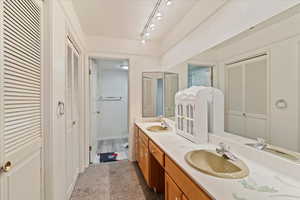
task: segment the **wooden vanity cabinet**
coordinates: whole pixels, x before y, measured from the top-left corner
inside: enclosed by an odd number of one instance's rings
[[[189,178],[190,177],[184,173],[177,165],[167,156],[165,158],[165,171],[174,181],[182,191],[188,200],[211,200],[211,199],[194,181]]]
[[[138,163],[142,173],[148,185],[149,185],[149,155],[148,142],[148,138],[145,138],[148,136],[145,136],[143,132],[139,131],[139,135],[138,148],[139,151],[138,156],[139,156]]]
[[[182,196],[182,200],[188,200],[188,199],[184,194]]]
[[[150,139],[148,137],[142,130],[135,126],[135,143],[137,152],[136,153],[138,164],[143,175],[149,187],[153,189],[158,192],[165,192],[165,200],[211,200],[211,198],[189,177],[172,159],[168,157],[162,149]]]
[[[179,187],[176,184],[168,175],[169,174],[165,173],[165,200],[182,200],[183,194]]]
[[[135,158],[138,163],[139,157],[139,129],[137,125],[134,125],[134,146]]]

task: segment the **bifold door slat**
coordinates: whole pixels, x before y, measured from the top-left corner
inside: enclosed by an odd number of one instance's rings
[[[19,87],[23,86],[29,88],[31,87],[33,90],[41,89],[40,88],[38,85],[22,81],[14,80],[15,79],[10,79],[6,77],[5,76],[4,82],[4,86],[8,85],[12,85],[21,86]]]
[[[40,107],[40,103],[35,103],[37,104],[32,103],[30,104],[19,104],[21,105],[15,104],[11,105],[9,104],[5,104],[4,107],[5,113],[6,111],[8,112],[12,110],[25,109],[35,108],[39,108]]]
[[[40,120],[38,119],[34,119],[36,120],[27,121],[21,122],[23,123],[14,124],[10,126],[8,126],[4,128],[5,132],[6,135],[6,132],[13,131],[16,129],[31,125],[38,124],[40,124]]]
[[[35,59],[33,59],[25,54],[19,49],[14,48],[8,45],[7,44],[6,46],[4,42],[4,52],[6,54],[10,54],[23,59],[26,63],[28,63],[37,67],[41,64]]]
[[[36,42],[32,37],[30,34],[31,32],[26,29],[19,24],[15,21],[13,21],[13,18],[9,15],[5,13],[4,14],[4,15],[6,18],[4,18],[5,25],[4,23],[4,30],[10,29],[12,32],[17,34],[23,38],[27,38],[25,39],[32,44],[35,48],[39,49],[39,46]]]
[[[25,76],[29,78],[27,79],[32,79],[40,82],[41,81],[40,77],[33,72],[23,68],[24,69],[22,69],[15,65],[10,63],[6,63],[5,67],[7,71],[13,72],[19,74],[21,74],[19,75],[23,77]]]
[[[4,121],[3,119],[4,151],[6,154],[10,154],[25,147],[26,144],[37,140],[41,136],[41,66],[42,60],[41,47],[41,35],[42,31],[41,26],[42,21],[41,8],[35,0],[3,0],[3,48],[2,52],[3,58],[3,80],[2,89],[3,109]]]
[[[5,29],[4,35],[6,38],[11,37],[12,37],[18,41],[20,41],[23,45],[27,45],[25,46],[32,51],[35,51],[40,52],[40,51],[39,47],[34,44],[31,40],[26,37],[26,35],[19,35],[21,34],[11,29],[10,27],[4,26],[4,31]]]
[[[39,130],[37,133],[32,132],[29,136],[22,138],[16,138],[15,142],[9,143],[5,143],[6,148],[5,151],[6,154],[10,154],[10,153],[18,150],[22,148],[22,147],[28,143],[29,143],[35,140],[36,139],[41,137],[40,132]]]
[[[19,15],[19,12],[14,12],[17,11],[18,11],[18,9],[14,9],[12,6],[7,3],[4,3],[4,8],[6,8],[4,11],[4,15],[6,18],[4,19],[9,19],[10,22],[14,23],[17,27],[21,29],[30,35],[30,33],[34,33],[35,39],[33,36],[32,38],[36,40],[39,39],[40,35],[40,31],[36,29],[35,31],[34,27],[31,24],[26,22],[26,18],[21,18],[17,15]],[[37,44],[39,43],[37,42],[36,42]]]
[[[34,30],[38,32],[40,31],[39,29],[40,23],[37,19],[37,18],[33,16],[28,12],[30,9],[22,4],[18,1],[6,1],[6,6],[10,6],[13,9],[18,9],[21,11],[19,12],[18,12],[16,16],[20,19],[22,19],[27,22],[26,23],[31,25],[32,28],[34,28]]]
[[[4,67],[6,68],[6,72],[5,73],[10,76],[19,78],[20,79],[26,80],[30,81],[35,82],[39,85],[40,85],[40,79],[34,78],[30,76],[28,76],[22,72],[17,72],[14,70],[9,69],[11,68]]]
[[[15,138],[13,137],[18,137],[24,135],[25,135],[31,132],[36,131],[41,128],[39,123],[38,125],[29,127],[30,128],[25,128],[21,129],[16,132],[10,132],[10,133],[5,135],[4,137],[8,140]]]
[[[6,127],[5,125],[5,129],[8,128],[16,126],[19,126],[20,124],[24,124],[28,122],[32,123],[32,122],[36,120],[40,120],[40,116],[30,116],[32,117],[28,117],[24,119],[20,119],[16,122],[17,121],[5,121]]]
[[[4,36],[5,40],[6,39],[4,44],[10,46],[14,48],[19,48],[22,53],[26,54],[26,55],[34,58],[35,59],[39,60],[40,58],[39,52],[33,49],[28,48],[28,47],[23,44],[22,45],[22,41],[18,41],[20,40],[14,38],[14,40],[10,37]]]
[[[19,121],[21,122],[23,120],[27,120],[31,118],[34,119],[32,118],[36,118],[40,117],[40,113],[31,113],[33,114],[29,114],[25,115],[27,114],[11,117],[13,116],[9,117],[6,117],[4,121],[6,123],[14,123],[15,121]]]
[[[21,59],[23,58],[19,58],[15,56],[13,56],[9,54],[4,54],[4,60],[7,66],[12,66],[17,68],[18,66],[19,68],[22,67],[24,69],[32,71],[32,73],[36,75],[40,75],[40,71],[39,67],[37,67],[28,63],[23,60]]]
[[[20,5],[21,3],[25,9],[26,7],[26,11],[29,13],[30,13],[31,16],[34,16],[34,18],[39,19],[40,19],[41,15],[41,12],[38,6],[34,4],[31,0],[25,0],[23,1],[19,1]],[[30,8],[32,9],[28,9],[28,7]]]

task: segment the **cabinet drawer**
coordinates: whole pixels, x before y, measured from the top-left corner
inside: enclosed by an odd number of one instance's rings
[[[211,198],[196,184],[173,162],[168,156],[165,156],[165,169],[167,173],[175,182],[183,192],[188,200],[211,200]]]
[[[148,147],[148,138],[145,134],[144,132],[139,129],[139,137],[142,142]]]
[[[150,152],[153,156],[160,164],[162,166],[164,166],[164,152],[155,144],[151,141],[149,143],[149,148]]]

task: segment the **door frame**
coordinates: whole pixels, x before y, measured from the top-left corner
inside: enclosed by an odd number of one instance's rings
[[[130,123],[131,119],[130,102],[131,98],[130,97],[130,82],[131,64],[132,58],[129,56],[125,56],[113,54],[97,53],[91,53],[86,56],[85,60],[84,75],[84,86],[85,110],[85,131],[84,130],[85,136],[85,143],[84,147],[85,155],[85,161],[86,167],[89,166],[90,162],[89,158],[90,156],[91,140],[90,142],[91,128],[91,114],[90,95],[91,97],[90,90],[90,62],[89,62],[91,58],[103,59],[120,60],[128,60],[128,83],[127,81],[128,86],[127,113],[128,119],[127,117],[128,129],[129,156],[129,160],[133,160],[133,153],[132,151],[134,147],[132,146],[133,144],[133,127]]]

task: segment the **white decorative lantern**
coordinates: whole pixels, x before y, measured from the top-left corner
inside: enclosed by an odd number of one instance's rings
[[[176,106],[175,110],[176,114],[176,133],[196,143],[208,143],[208,132],[224,132],[224,97],[221,91],[215,88],[198,86],[194,86],[192,87],[178,92],[175,97],[175,102]]]

